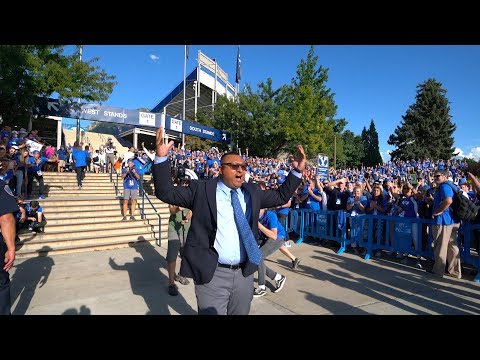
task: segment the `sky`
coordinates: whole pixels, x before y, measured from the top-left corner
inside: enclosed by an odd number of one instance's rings
[[[431,77],[440,82],[447,91],[446,96],[450,103],[450,113],[457,129],[454,133],[454,146],[460,151],[460,155],[480,159],[480,135],[476,130],[480,97],[480,45],[315,45],[315,53],[318,57],[318,64],[329,70],[327,86],[335,94],[334,99],[337,106],[337,118],[345,118],[348,122],[346,128],[358,134],[374,120],[379,137],[380,152],[385,161],[390,159],[388,152],[395,149],[386,143],[388,138],[400,123],[410,105],[414,104],[418,85]],[[130,109],[147,108],[151,109],[183,80],[184,45],[83,45],[83,60],[99,57],[98,65],[108,73],[115,75],[118,83],[107,101],[103,105]],[[306,59],[310,46],[304,45],[240,45],[241,67],[240,89],[247,83],[255,90],[260,82],[271,77],[274,89],[290,83],[302,58]],[[228,75],[229,82],[235,84],[237,45],[190,45],[187,63],[187,75],[196,67],[198,49],[211,58],[215,58],[218,64]],[[67,47],[66,52],[71,51],[72,47]]]

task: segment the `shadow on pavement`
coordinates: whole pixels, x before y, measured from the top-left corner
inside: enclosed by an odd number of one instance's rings
[[[74,308],[70,308],[66,310],[61,314],[64,315],[91,315],[91,310],[86,305],[82,305],[79,310],[78,310]]]
[[[51,272],[52,268],[55,264],[52,258],[48,256],[39,256],[30,258],[15,266],[15,272],[11,279],[11,303],[14,304],[18,300],[14,310],[12,310],[12,315],[24,315],[29,307],[36,290],[37,286],[41,287],[45,285]],[[44,252],[44,249],[39,250]]]
[[[132,262],[128,262],[122,265],[116,263],[114,258],[110,258],[109,263],[112,269],[127,271],[128,273],[133,294],[142,296],[149,310],[146,314],[153,315],[170,315],[169,307],[179,314],[184,315],[194,315],[198,313],[189,305],[181,294],[182,289],[179,286],[179,295],[175,296],[170,296],[167,291],[168,289],[168,277],[161,272],[160,268],[166,266],[166,261],[154,248],[147,240],[133,247],[142,257],[135,257]],[[139,237],[138,241],[146,240],[142,237]]]

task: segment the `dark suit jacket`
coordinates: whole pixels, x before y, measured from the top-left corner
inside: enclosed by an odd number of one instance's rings
[[[210,282],[216,269],[218,261],[218,254],[214,247],[217,228],[217,216],[216,195],[217,179],[199,180],[191,180],[189,187],[177,187],[172,184],[170,169],[170,163],[167,161],[160,164],[155,164],[153,168],[155,191],[156,196],[163,202],[187,208],[192,210],[191,224],[183,251],[180,275],[193,278],[196,283],[201,284]],[[241,188],[250,194],[251,200],[251,217],[249,221],[253,233],[258,243],[258,221],[260,209],[283,205],[288,202],[293,193],[300,184],[301,179],[290,173],[285,182],[277,190],[262,190],[258,185],[251,183],[244,183]],[[246,266],[242,270],[244,276],[249,276],[257,270],[257,266],[248,261]]]

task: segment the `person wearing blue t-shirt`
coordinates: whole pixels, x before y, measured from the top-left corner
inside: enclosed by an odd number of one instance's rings
[[[436,275],[441,277],[445,274],[451,277],[461,278],[461,264],[457,239],[459,226],[459,222],[453,213],[451,206],[454,194],[452,187],[447,183],[448,171],[442,170],[437,170],[434,174],[434,180],[438,189],[435,193],[434,197],[433,210],[434,225],[432,225],[432,232],[434,248],[434,258],[435,262],[431,272]],[[448,261],[447,273],[445,273],[445,268]]]
[[[67,158],[67,154],[63,145],[62,144],[58,150],[57,149],[58,159],[58,167],[57,171],[60,172],[64,172],[65,163]]]
[[[47,224],[46,219],[43,213],[43,208],[40,206],[38,201],[32,201],[25,206],[26,218],[24,224],[28,225],[29,230],[41,233],[45,232],[44,231],[44,226]]]
[[[259,213],[258,229],[259,231],[260,237],[264,239],[263,243],[260,248],[262,254],[262,258],[258,267],[258,286],[254,291],[254,297],[260,297],[266,295],[265,277],[268,276],[270,279],[275,281],[275,293],[281,291],[285,283],[286,277],[272,270],[265,265],[265,259],[279,249],[284,243],[286,233],[284,227],[280,224],[276,215],[273,211],[261,209]]]
[[[27,198],[31,198],[32,188],[33,184],[33,180],[36,179],[39,185],[39,199],[43,199],[46,197],[43,195],[44,191],[44,183],[42,169],[43,164],[47,162],[53,162],[53,161],[41,156],[38,150],[33,151],[33,156],[29,158],[27,166],[27,175],[28,179],[27,186]]]
[[[74,149],[72,153],[73,158],[75,163],[75,170],[77,174],[77,180],[78,190],[82,189],[82,184],[84,180],[87,164],[87,159],[90,159],[90,154],[88,150],[89,146],[85,146],[85,151],[80,147],[76,141],[74,144]]]
[[[121,176],[124,182],[123,210],[123,216],[122,221],[126,221],[128,203],[129,199],[131,200],[130,213],[130,220],[136,220],[134,216],[136,204],[138,198],[139,182],[140,176],[134,164],[134,159],[130,158],[127,162],[128,166],[122,169],[122,174]]]

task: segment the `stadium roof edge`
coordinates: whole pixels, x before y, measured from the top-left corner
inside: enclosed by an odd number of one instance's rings
[[[156,113],[162,112],[164,107],[178,95],[182,92],[184,87],[184,83],[183,78],[179,85],[174,88],[169,94],[154,107],[149,111]],[[194,67],[196,68],[186,77],[186,82],[185,86],[187,86],[191,83],[197,79],[197,71],[198,67]]]

